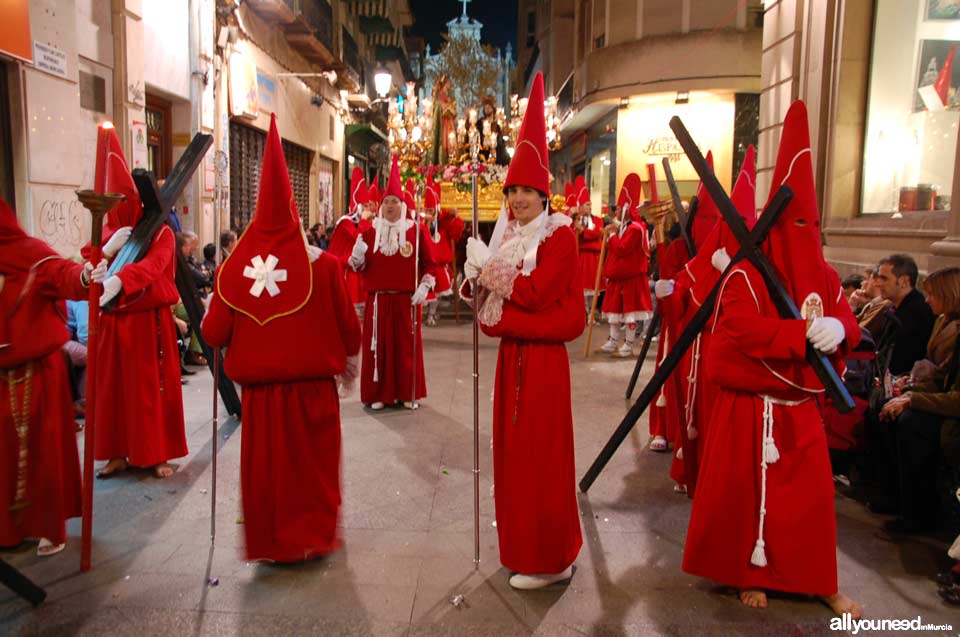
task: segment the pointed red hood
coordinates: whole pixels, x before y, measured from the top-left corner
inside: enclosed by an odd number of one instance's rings
[[[623,211],[623,207],[627,205],[627,213],[632,219],[632,213],[635,208],[643,202],[639,201],[642,197],[642,179],[635,173],[629,173],[625,178],[618,197],[616,216],[619,219]]]
[[[368,192],[369,198],[369,202],[373,204],[375,208],[379,208],[381,201],[382,197],[379,190],[378,186],[374,183],[370,185]]]
[[[417,211],[416,201],[415,197],[416,187],[413,179],[408,179],[404,187],[403,200],[407,207],[408,213],[411,217],[414,217]]]
[[[691,230],[691,237],[697,250],[699,251],[705,240],[720,218],[720,214],[715,204],[701,182],[698,188],[697,195],[698,203]],[[712,151],[707,152],[706,161],[712,170],[714,168]]]
[[[579,175],[575,180],[573,187],[573,190],[576,197],[576,204],[578,206],[590,201],[590,192],[583,175]]]
[[[523,120],[519,132],[515,149],[504,184],[504,193],[511,186],[517,185],[533,188],[548,196],[550,192],[549,183],[549,163],[546,139],[546,131],[544,105],[544,90],[542,73],[538,72],[534,79]]]
[[[358,166],[353,169],[351,177],[350,196],[350,214],[354,213],[360,205],[368,203],[369,199],[369,194],[363,172],[363,170]]]
[[[217,271],[217,291],[225,303],[235,310],[248,316],[262,325],[276,318],[294,313],[304,306],[312,293],[312,268],[307,254],[305,241],[276,124],[276,117],[273,113],[262,162],[257,206],[252,220],[240,238],[235,249]]]
[[[128,165],[115,130],[112,125],[102,123],[98,129],[98,141],[94,182],[94,189],[98,194],[115,193],[124,195],[125,200],[108,212],[101,242],[105,243],[116,230],[125,226],[135,227],[142,216],[142,205]]]
[[[568,211],[573,208],[577,206],[576,197],[573,188],[573,184],[568,182],[565,186],[564,192],[565,194],[565,205]]]
[[[42,240],[28,236],[19,225],[15,213],[5,200],[0,199],[0,274],[9,274],[26,272],[38,262],[50,257],[60,256],[51,247]]]
[[[399,162],[398,157],[394,154],[390,174],[386,188],[381,197],[381,204],[384,197],[389,196],[394,196],[396,197],[401,201],[405,200],[399,171]]]

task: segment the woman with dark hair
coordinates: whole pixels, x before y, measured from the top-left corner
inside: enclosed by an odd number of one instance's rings
[[[495,501],[501,564],[515,572],[509,584],[518,589],[537,589],[569,578],[582,542],[575,488],[573,430],[568,356],[565,344],[581,335],[585,324],[578,272],[570,266],[577,261],[577,247],[569,216],[548,209],[549,178],[543,106],[543,82],[541,73],[536,74],[516,151],[505,182],[508,210],[501,211],[489,248],[476,238],[468,239],[465,277],[482,291],[474,298],[482,331],[500,340],[494,395],[493,426]],[[462,290],[463,297],[470,298],[474,295]]]

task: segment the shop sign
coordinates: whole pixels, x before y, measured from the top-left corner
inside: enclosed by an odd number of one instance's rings
[[[67,60],[66,55],[63,51],[52,45],[49,45],[39,41],[34,41],[34,67],[39,70],[43,71],[62,78],[67,78]]]

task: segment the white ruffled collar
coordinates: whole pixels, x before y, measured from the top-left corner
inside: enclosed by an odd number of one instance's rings
[[[407,243],[406,234],[409,229],[413,226],[414,222],[404,215],[392,223],[381,216],[374,219],[372,223],[375,230],[375,243],[373,251],[375,253],[379,251],[386,256],[391,256],[395,254]]]

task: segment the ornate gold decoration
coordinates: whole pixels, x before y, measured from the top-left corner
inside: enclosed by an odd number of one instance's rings
[[[7,370],[7,379],[11,413],[18,444],[16,481],[14,501],[10,507],[10,511],[19,511],[30,506],[26,496],[28,471],[30,419],[32,391],[33,363],[26,363],[24,375],[17,378],[15,369]],[[18,405],[17,396],[17,387],[20,383],[24,384],[22,404]]]
[[[478,199],[479,222],[495,222],[499,214],[503,201],[503,184],[496,183],[480,187]],[[446,208],[455,208],[458,214],[465,222],[470,222],[472,207],[472,194],[469,189],[464,191],[459,191],[452,182],[441,182],[441,196],[442,206]]]

